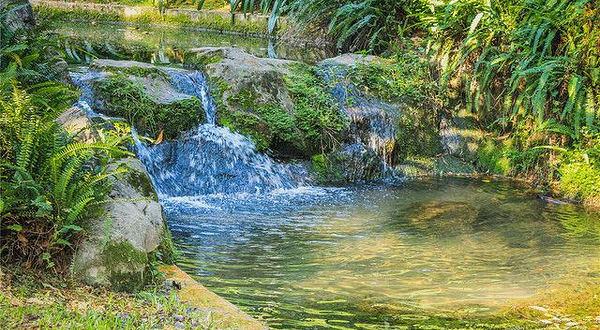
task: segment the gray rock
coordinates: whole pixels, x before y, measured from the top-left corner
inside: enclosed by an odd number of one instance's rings
[[[291,64],[300,63],[292,61],[257,57],[236,48],[222,47],[207,47],[192,49],[189,51],[194,53],[198,62],[204,66],[206,75],[213,79],[220,79],[231,88],[224,92],[222,98],[229,107],[233,106],[229,101],[229,96],[236,95],[243,91],[254,93],[258,97],[255,102],[263,104],[276,104],[288,111],[293,111],[294,105],[285,85],[284,76],[289,73]]]
[[[72,267],[73,275],[89,284],[107,286],[117,290],[132,291],[141,287],[145,281],[145,270],[149,261],[149,255],[157,250],[162,241],[167,238],[165,221],[162,207],[158,202],[153,187],[144,167],[139,160],[132,158],[127,158],[110,165],[114,168],[121,167],[127,168],[128,172],[114,182],[113,188],[103,209],[104,214],[96,219],[91,219],[86,229],[87,237],[79,244],[74,256]]]
[[[97,141],[97,132],[93,128],[93,122],[87,115],[85,111],[77,107],[73,107],[63,112],[57,119],[57,123],[67,131],[76,134],[75,139],[80,142],[92,143]]]
[[[349,53],[343,54],[332,58],[326,59],[318,63],[319,66],[326,66],[330,65],[339,66],[347,66],[366,65],[375,62],[384,62],[385,60],[381,58],[376,56],[368,55],[356,54]]]
[[[125,158],[108,165],[110,170],[127,169],[126,173],[113,180],[113,186],[99,216],[88,221],[85,227],[86,236],[76,247],[71,269],[73,276],[91,285],[107,286],[117,290],[132,291],[141,287],[145,281],[145,271],[152,253],[156,252],[169,237],[162,207],[159,203],[151,181],[142,163],[134,158]],[[84,111],[74,107],[64,112],[57,120],[65,130],[71,133],[84,132],[78,136],[82,142],[95,142],[98,137],[91,120]]]
[[[0,3],[0,12],[4,12],[6,9],[7,15],[3,17],[0,17],[4,26],[12,32],[16,32],[19,30],[32,30],[35,25],[35,20],[32,8],[28,0],[2,0]]]

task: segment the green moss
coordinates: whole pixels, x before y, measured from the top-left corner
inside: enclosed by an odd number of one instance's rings
[[[378,59],[366,64],[359,64],[349,70],[348,76],[353,84],[366,93],[390,102],[398,102],[416,105],[435,99],[437,91],[437,82],[431,77],[429,67],[427,63],[419,53],[413,51],[398,53],[393,59]]]
[[[279,144],[283,142],[292,145],[299,150],[304,149],[301,132],[297,128],[296,118],[277,105],[267,104],[261,104],[257,102],[258,96],[253,90],[244,90],[230,97],[227,99],[229,106],[241,111],[225,111],[226,115],[221,116],[221,122],[225,125],[244,134],[251,136],[255,142],[259,150],[264,150],[270,147],[274,148]]]
[[[145,173],[129,168],[127,173],[125,175],[127,182],[138,191],[140,191],[143,196],[151,197],[154,201],[158,201],[158,197],[156,193],[152,183],[148,175]]]
[[[313,155],[319,153],[328,152],[336,148],[341,138],[341,134],[343,130],[348,124],[346,119],[339,107],[332,99],[328,86],[317,76],[315,67],[304,65],[292,65],[290,69],[290,74],[285,76],[285,83],[294,103],[294,111],[297,128],[301,131],[305,142],[307,155]]]
[[[326,184],[342,184],[346,183],[346,179],[345,179],[340,166],[345,163],[345,156],[339,155],[318,154],[311,157],[311,164],[312,170],[316,175],[316,179],[318,183]]]
[[[123,117],[142,134],[156,136],[163,130],[167,139],[175,139],[179,134],[196,126],[203,120],[203,112],[198,110],[202,107],[201,102],[195,97],[179,100],[166,104],[158,103],[152,100],[146,92],[145,88],[141,83],[131,80],[126,74],[117,73],[97,83],[98,98],[104,101],[105,111],[110,115]]]
[[[196,56],[186,56],[186,64],[187,64],[199,69],[203,69],[207,66],[211,64],[215,64],[220,62],[224,59],[222,57],[217,55],[213,56],[211,56],[207,54],[198,54],[198,53],[194,55]]]
[[[114,73],[118,74],[122,74],[140,77],[147,77],[156,78],[160,77],[167,78],[166,73],[157,67],[144,67],[136,66],[124,67],[100,66],[95,65],[93,61],[89,69],[96,70],[100,70]]]
[[[272,136],[270,130],[262,120],[262,119],[255,114],[250,113],[239,110],[233,110],[228,108],[218,113],[218,120],[219,124],[248,137],[252,139],[256,146],[257,150],[261,151],[268,150]]]
[[[148,256],[145,252],[136,250],[129,242],[115,242],[111,241],[106,244],[103,251],[104,264],[106,269],[111,288],[117,291],[123,291],[132,292],[140,289],[145,283],[145,279],[143,270],[149,261]],[[136,268],[142,269],[139,272]]]
[[[507,175],[511,172],[511,161],[508,156],[510,144],[509,142],[499,142],[493,139],[484,140],[477,151],[477,164],[480,170],[496,174]]]

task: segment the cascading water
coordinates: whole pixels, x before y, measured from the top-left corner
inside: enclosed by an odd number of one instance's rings
[[[341,108],[347,115],[351,122],[351,134],[356,143],[361,143],[371,150],[378,154],[384,161],[383,166],[393,165],[393,153],[396,140],[396,124],[399,114],[398,107],[366,96],[357,89],[352,83],[348,82],[347,75],[347,68],[344,66],[328,64],[321,65],[320,73],[323,79],[329,84],[334,83],[331,93]]]
[[[136,144],[139,158],[145,165],[153,180],[160,198],[217,194],[252,193],[262,193],[278,189],[286,189],[298,186],[285,166],[276,163],[266,156],[257,152],[254,143],[248,138],[232,131],[228,128],[215,126],[216,106],[210,93],[206,79],[200,71],[190,71],[170,69],[167,71],[174,87],[181,93],[197,96],[202,102],[207,122],[181,136],[179,140],[162,143],[156,146],[148,146],[137,139]]]
[[[160,199],[173,197],[221,194],[248,193],[252,194],[268,192],[277,189],[287,189],[297,187],[298,183],[286,166],[276,163],[266,156],[257,152],[254,144],[249,138],[236,133],[225,127],[215,126],[216,106],[210,93],[206,79],[201,72],[176,69],[165,69],[174,88],[182,93],[198,97],[202,102],[207,122],[188,132],[183,133],[178,141],[167,141],[155,146],[147,145],[139,139],[134,128],[132,130],[139,159],[144,163],[152,179]],[[95,115],[88,104],[93,105],[96,101],[89,85],[92,80],[105,78],[105,74],[92,71],[81,73],[73,73],[72,77],[74,82],[83,92],[78,104],[82,108]]]

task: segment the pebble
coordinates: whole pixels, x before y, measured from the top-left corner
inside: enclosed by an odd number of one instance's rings
[[[173,319],[174,319],[179,322],[183,322],[184,320],[184,316],[176,314],[174,314],[172,315]]]
[[[174,325],[174,327],[180,329],[184,329],[185,327],[185,325],[183,323],[179,322],[175,322]]]
[[[528,306],[531,308],[537,310],[541,312],[547,312],[549,311],[545,308],[539,306],[531,305],[533,306]]]
[[[570,327],[572,327],[578,325],[578,323],[574,322],[569,322],[565,324],[565,326]]]
[[[541,323],[545,325],[549,325],[554,324],[554,322],[550,320],[540,320]]]

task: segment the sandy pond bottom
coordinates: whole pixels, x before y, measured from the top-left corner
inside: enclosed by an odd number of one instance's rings
[[[595,217],[574,206],[548,204],[536,198],[535,193],[514,183],[455,178],[419,180],[396,186],[365,186],[350,188],[303,188],[264,195],[219,195],[172,199],[165,202],[170,227],[183,254],[180,266],[208,287],[275,329],[394,329],[428,320],[429,315],[458,311],[464,315],[486,317],[517,301],[533,299],[550,290],[568,288],[572,283],[598,285],[600,274],[600,235]]]

